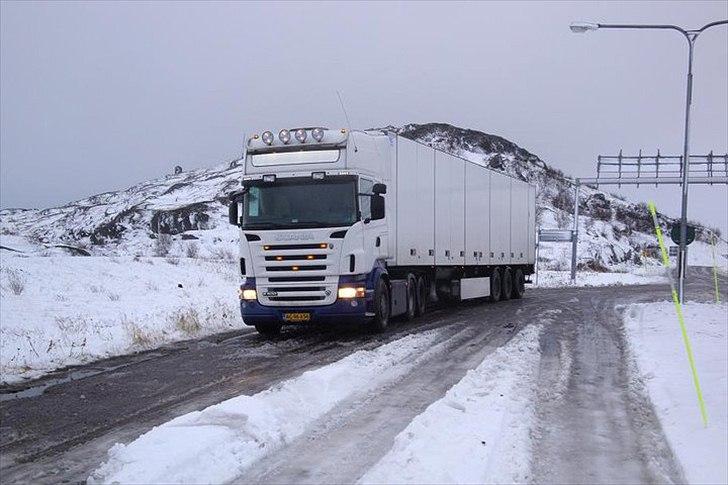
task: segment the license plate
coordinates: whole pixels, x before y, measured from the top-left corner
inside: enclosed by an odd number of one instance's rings
[[[307,312],[296,312],[294,313],[284,313],[283,317],[284,321],[291,322],[308,322],[311,318],[311,314]]]

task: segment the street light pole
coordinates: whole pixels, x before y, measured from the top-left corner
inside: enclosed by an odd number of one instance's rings
[[[673,25],[625,24],[604,24],[580,22],[570,24],[570,29],[575,33],[583,33],[600,29],[640,29],[663,30],[674,30],[680,32],[688,42],[688,62],[684,132],[682,164],[681,168],[682,194],[680,230],[680,239],[678,261],[678,293],[680,302],[684,304],[684,285],[687,262],[687,226],[688,178],[690,162],[689,152],[690,136],[690,124],[693,76],[692,72],[693,62],[693,55],[695,42],[700,34],[709,28],[720,25],[728,25],[728,19],[709,23],[699,29],[689,30]]]

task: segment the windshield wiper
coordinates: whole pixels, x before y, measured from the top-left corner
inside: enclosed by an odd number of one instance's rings
[[[345,223],[341,223],[318,221],[312,220],[310,221],[300,221],[292,224],[296,227],[308,227],[312,228],[319,227],[340,227],[349,226],[352,224]]]

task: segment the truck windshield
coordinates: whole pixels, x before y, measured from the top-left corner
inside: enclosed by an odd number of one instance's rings
[[[243,229],[267,229],[329,227],[351,226],[358,218],[355,177],[348,176],[342,177],[337,176],[319,180],[304,178],[278,180],[272,183],[257,181],[247,185],[248,189],[244,197],[244,206],[241,220]]]

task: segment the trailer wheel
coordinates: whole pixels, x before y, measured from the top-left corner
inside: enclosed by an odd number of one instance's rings
[[[515,272],[513,283],[513,289],[512,298],[517,299],[522,298],[525,291],[525,278],[522,270],[518,268]]]
[[[490,277],[490,293],[489,300],[492,302],[498,302],[501,298],[502,286],[501,277],[501,273],[499,268],[495,268],[492,273]]]
[[[371,323],[372,330],[376,332],[382,332],[387,328],[389,321],[391,310],[389,292],[386,283],[381,279],[379,279],[375,291],[374,299],[375,309],[375,315]]]
[[[506,267],[503,274],[502,283],[502,294],[501,296],[503,300],[507,300],[511,298],[513,291],[513,273],[511,267]]]
[[[417,298],[416,307],[416,312],[417,316],[423,315],[426,311],[427,304],[429,295],[428,289],[425,277],[419,276],[416,281],[416,286],[417,290],[416,294]]]
[[[416,315],[416,280],[414,276],[410,274],[407,278],[407,310],[404,316],[404,321],[410,321],[414,319]]]
[[[272,338],[279,335],[281,330],[281,325],[276,323],[259,323],[255,324],[255,328],[258,333],[268,338]]]

